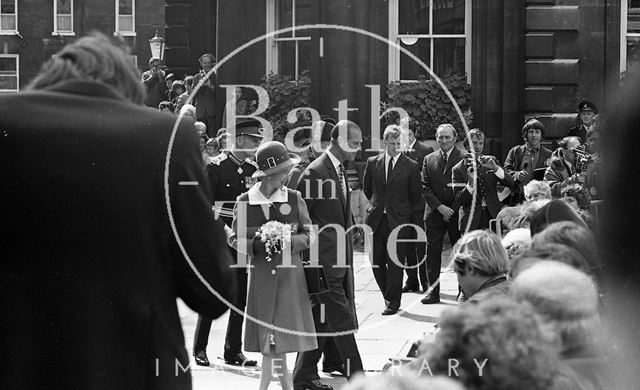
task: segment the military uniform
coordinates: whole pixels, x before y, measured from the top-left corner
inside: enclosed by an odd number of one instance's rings
[[[205,175],[209,184],[210,192],[210,200],[217,218],[221,218],[227,226],[231,227],[233,218],[233,210],[238,196],[245,192],[256,183],[256,179],[251,177],[257,169],[257,164],[249,158],[241,160],[231,153],[222,153],[212,159],[205,169]],[[243,315],[231,310],[226,334],[224,352],[225,361],[242,351],[242,341]],[[206,350],[212,320],[199,314],[194,341],[194,351],[201,351]],[[239,311],[243,312],[246,304],[247,278],[246,268],[235,268],[239,289],[236,300],[232,303]],[[234,249],[229,248],[235,260],[237,255]]]

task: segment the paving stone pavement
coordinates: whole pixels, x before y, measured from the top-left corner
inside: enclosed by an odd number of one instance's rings
[[[403,293],[401,311],[395,316],[381,316],[384,306],[384,301],[374,279],[367,254],[363,252],[357,252],[354,258],[355,273],[356,305],[360,327],[356,335],[356,339],[367,376],[379,375],[382,368],[390,357],[406,355],[413,341],[432,330],[442,311],[456,306],[457,284],[455,274],[450,270],[443,269],[441,276],[441,304],[425,305],[420,302],[423,293]],[[235,390],[258,389],[260,368],[243,369],[225,365],[222,356],[228,313],[213,322],[207,352],[211,363],[211,367],[201,367],[196,365],[192,357],[191,366],[194,390],[231,389]],[[191,352],[197,319],[197,314],[179,300],[178,306],[186,341],[187,351]],[[327,375],[320,371],[321,380],[339,390],[347,382],[344,377]],[[291,372],[295,362],[296,354],[291,353],[286,355],[288,367]],[[250,358],[261,362],[261,355],[257,353],[245,353]],[[443,266],[446,266],[450,248],[446,248],[443,254]],[[269,389],[281,389],[279,382],[274,378]]]

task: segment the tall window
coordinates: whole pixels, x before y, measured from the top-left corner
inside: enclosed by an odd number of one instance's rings
[[[630,73],[636,73],[640,72],[640,0],[622,0],[622,15],[621,54],[621,58],[620,62],[621,68],[621,72],[626,71]]]
[[[19,55],[15,54],[0,54],[0,93],[17,92],[19,88]]]
[[[267,73],[271,72],[290,76],[296,80],[301,72],[309,69],[309,64],[311,53],[311,39],[308,29],[300,32],[293,30],[267,40]],[[311,0],[268,0],[267,27],[268,32],[311,23]]]
[[[64,34],[73,35],[73,0],[54,0],[54,34]]]
[[[115,33],[123,35],[135,35],[135,0],[116,0],[116,24]]]
[[[471,57],[470,52],[471,14],[471,0],[389,0],[389,32],[390,40],[395,42],[416,56],[432,69],[437,75],[441,75],[450,70],[466,73],[470,81]],[[428,73],[407,55],[394,48],[389,49],[389,81],[400,80],[416,80],[420,74],[428,77]]]
[[[0,0],[0,33],[9,33],[14,34],[17,30],[17,0]]]

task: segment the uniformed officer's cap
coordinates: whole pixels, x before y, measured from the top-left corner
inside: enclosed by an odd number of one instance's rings
[[[596,105],[592,102],[586,100],[582,100],[578,105],[579,111],[591,111],[597,114],[597,109]]]
[[[252,119],[246,119],[244,120],[240,120],[236,122],[235,127],[235,136],[238,137],[244,135],[262,139],[263,137],[262,132],[261,134],[262,129],[261,124],[258,120]]]

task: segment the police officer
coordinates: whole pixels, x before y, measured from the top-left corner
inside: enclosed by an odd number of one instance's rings
[[[257,165],[254,160],[255,150],[262,141],[261,126],[257,120],[245,120],[236,122],[235,149],[225,151],[212,159],[211,163],[207,164],[205,173],[210,189],[210,198],[216,216],[222,219],[227,227],[232,226],[233,214],[236,198],[253,186],[257,180],[251,177],[257,169]],[[242,352],[242,341],[243,315],[231,310],[227,328],[224,350],[224,359],[227,364],[242,366],[256,366],[258,362],[248,359]],[[203,366],[209,366],[206,350],[212,320],[199,314],[194,340],[194,353],[196,364]],[[246,268],[236,268],[239,289],[236,300],[233,304],[242,314],[246,303],[247,277]],[[237,255],[233,249],[229,248],[235,260]]]
[[[599,113],[595,104],[586,100],[584,100],[579,103],[578,108],[578,119],[577,117],[578,126],[570,128],[566,136],[576,136],[580,138],[581,144],[585,144],[587,140],[587,134],[591,131],[594,121],[594,117]]]

